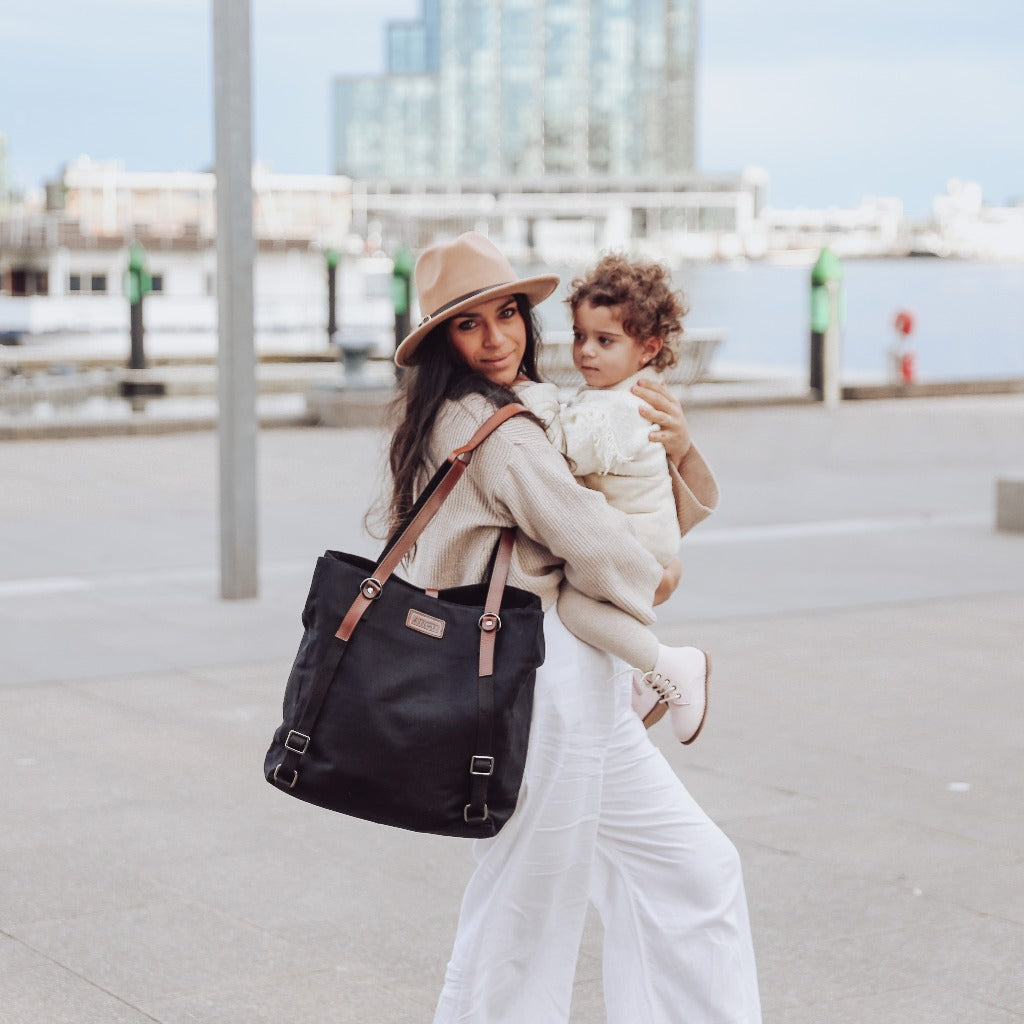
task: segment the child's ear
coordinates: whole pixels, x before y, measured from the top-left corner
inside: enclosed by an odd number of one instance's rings
[[[664,343],[661,337],[655,336],[647,339],[641,343],[641,361],[643,366],[647,365],[656,357],[663,347]]]

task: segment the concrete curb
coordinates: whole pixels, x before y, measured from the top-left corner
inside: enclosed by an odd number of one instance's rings
[[[1002,378],[959,381],[933,381],[910,384],[889,383],[874,385],[855,385],[842,387],[843,400],[880,399],[928,397],[952,397],[1024,393],[1024,378]]]
[[[138,436],[151,436],[217,430],[218,422],[215,414],[154,419],[139,418],[119,420],[30,422],[14,424],[0,425],[0,441],[49,440],[58,439]],[[317,425],[317,418],[308,412],[292,414],[264,414],[259,416],[260,429],[307,427]]]
[[[388,388],[346,389],[340,382],[314,377],[307,380],[305,409],[259,413],[260,428],[327,426],[339,428],[381,427],[385,422],[393,390]],[[156,435],[217,429],[217,415],[206,411],[158,418],[55,419],[49,422],[32,421],[0,423],[0,441],[84,437]],[[718,380],[676,389],[686,409],[724,409],[807,406],[818,402],[806,387],[790,382],[738,381]],[[846,385],[842,390],[843,401],[878,401],[908,398],[958,398],[1024,394],[1024,378],[933,382],[914,384]],[[261,394],[298,394],[300,379],[274,380],[261,380]],[[206,394],[207,387],[189,387],[187,381],[172,381],[168,394],[196,397]]]

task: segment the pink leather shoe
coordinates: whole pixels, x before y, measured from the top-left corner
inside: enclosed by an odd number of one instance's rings
[[[634,670],[632,680],[632,708],[648,730],[663,718],[667,710],[667,704],[659,699],[658,693],[644,682],[644,674],[639,670]]]
[[[696,739],[703,727],[706,718],[711,660],[705,651],[692,647],[672,648],[661,645],[654,668],[647,673],[634,672],[632,703],[634,709],[648,729],[668,712],[674,734],[681,743],[688,745]]]

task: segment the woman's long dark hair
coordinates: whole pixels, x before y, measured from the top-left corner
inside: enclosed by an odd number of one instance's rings
[[[511,389],[492,383],[464,363],[449,340],[447,320],[433,328],[419,345],[414,366],[405,372],[393,409],[393,416],[398,422],[391,441],[389,454],[392,488],[385,515],[388,535],[394,531],[414,504],[418,485],[422,486],[429,457],[433,428],[438,412],[445,401],[460,398],[471,393],[481,394],[498,409],[516,400]],[[526,345],[521,372],[531,380],[539,381],[538,365],[541,342],[539,325],[525,295],[516,294],[516,303],[526,328]]]

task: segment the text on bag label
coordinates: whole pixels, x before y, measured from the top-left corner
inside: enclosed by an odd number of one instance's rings
[[[407,615],[406,626],[421,633],[437,638],[442,638],[446,625],[444,621],[411,608]]]

